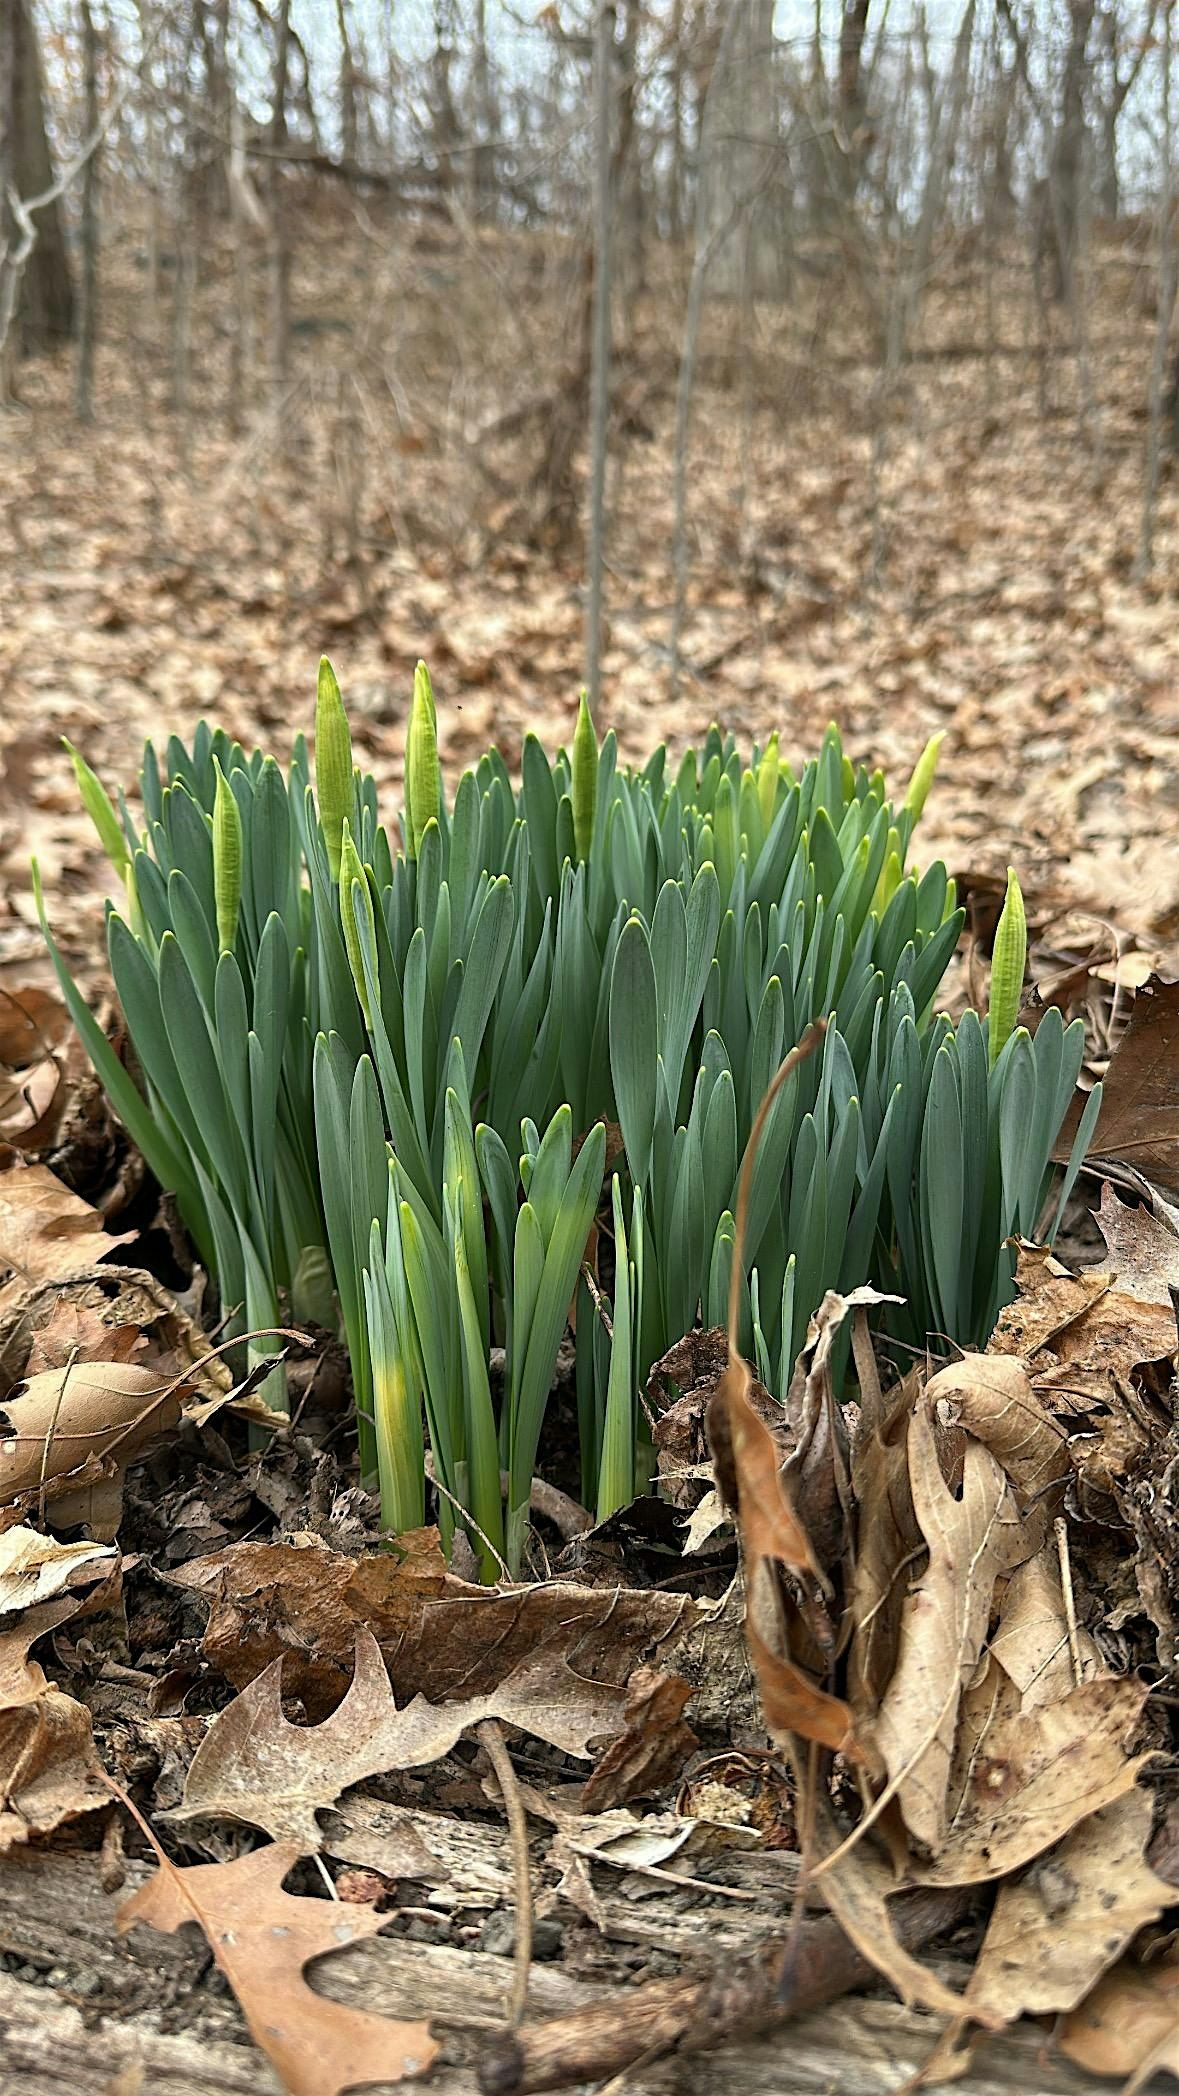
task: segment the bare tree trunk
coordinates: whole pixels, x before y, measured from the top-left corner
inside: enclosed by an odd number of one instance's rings
[[[1147,54],[1153,47],[1159,0],[1148,0],[1145,17],[1135,34],[1133,51],[1128,65],[1122,70],[1119,61],[1119,38],[1124,25],[1115,0],[1099,15],[1099,29],[1108,64],[1108,86],[1101,108],[1101,163],[1099,177],[1099,195],[1102,213],[1113,222],[1119,218],[1121,205],[1120,176],[1118,160],[1118,126],[1125,104],[1137,81]],[[1167,0],[1168,14],[1173,0]]]
[[[346,162],[355,166],[358,155],[358,131],[356,89],[356,69],[347,19],[346,0],[336,0],[337,27],[340,40],[339,101],[342,149]]]
[[[1086,147],[1086,85],[1088,70],[1088,45],[1095,12],[1095,0],[1069,0],[1070,34],[1062,81],[1060,118],[1052,148],[1049,171],[1049,192],[1056,239],[1055,292],[1059,300],[1069,300],[1073,294],[1081,209],[1081,193]]]
[[[453,0],[435,0],[434,15],[435,36],[431,64],[431,126],[436,157],[439,192],[444,199],[450,195],[455,183],[455,152],[459,131],[452,78],[456,39]]]
[[[74,289],[67,251],[60,197],[54,196],[37,211],[35,226],[21,221],[10,196],[25,202],[54,190],[54,175],[46,128],[43,71],[29,0],[0,0],[0,310],[10,307],[10,322],[19,309],[20,345],[37,349],[71,336],[75,323]],[[0,340],[16,351],[15,330],[0,326]]]
[[[496,184],[496,159],[493,136],[499,122],[492,93],[486,22],[486,0],[476,0],[473,68],[475,145],[472,160],[472,180],[476,213],[482,222],[495,217],[497,203]]]
[[[868,25],[870,0],[844,0],[840,34],[837,96],[840,154],[838,162],[845,199],[853,200],[860,183],[867,144],[867,114],[863,86],[863,51]]]
[[[143,123],[146,131],[149,199],[148,216],[148,296],[153,335],[158,330],[160,315],[161,245],[164,175],[163,127],[165,119],[161,109],[155,74],[155,44],[148,0],[136,0],[141,53],[139,69],[144,99]]]
[[[98,319],[99,244],[98,201],[100,146],[94,147],[83,169],[80,225],[82,268],[75,403],[78,420],[89,423],[93,418],[93,382]],[[85,124],[87,136],[97,133],[99,125],[98,67],[98,43],[91,0],[79,0],[83,43]]]
[[[753,200],[750,195],[732,195],[728,216],[717,220],[704,173],[719,110],[727,94],[725,77],[741,26],[745,0],[730,0],[700,121],[696,246],[688,294],[677,390],[674,464],[674,514],[673,537],[674,595],[669,645],[671,696],[678,694],[688,578],[687,479],[692,404],[703,301],[713,261]]]
[[[272,155],[269,204],[270,228],[270,368],[276,403],[290,380],[290,290],[291,258],[280,162],[281,150],[287,139],[287,105],[290,51],[290,0],[280,0],[277,22],[269,144]]]
[[[668,36],[671,54],[671,99],[670,116],[671,142],[668,207],[668,231],[673,244],[683,239],[685,227],[685,143],[684,136],[686,116],[684,92],[684,0],[673,0]]]
[[[873,538],[871,580],[874,586],[881,581],[887,552],[883,477],[889,437],[892,401],[907,349],[910,331],[929,272],[934,233],[939,220],[955,158],[968,89],[977,0],[967,0],[956,38],[950,76],[943,84],[930,120],[931,137],[921,210],[908,266],[901,266],[889,316],[885,359],[878,386],[873,454]]]
[[[594,69],[595,158],[594,163],[594,277],[591,363],[590,438],[591,487],[590,491],[586,646],[587,686],[592,710],[600,711],[603,598],[605,559],[605,500],[610,390],[611,312],[611,244],[612,222],[611,172],[612,160],[611,117],[615,16],[614,0],[597,0]]]
[[[1159,206],[1158,263],[1158,313],[1149,389],[1149,417],[1144,478],[1143,505],[1136,573],[1140,580],[1148,574],[1153,562],[1155,524],[1160,477],[1164,408],[1164,385],[1171,318],[1175,306],[1177,281],[1173,176],[1174,122],[1171,71],[1174,51],[1172,6],[1167,4],[1164,14],[1162,80],[1162,170]]]

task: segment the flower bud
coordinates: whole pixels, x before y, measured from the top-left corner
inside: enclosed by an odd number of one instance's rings
[[[590,858],[596,811],[599,760],[596,735],[586,693],[582,692],[573,742],[571,788],[575,844],[579,863],[587,863]]]
[[[243,835],[241,814],[235,795],[216,759],[216,788],[212,824],[213,866],[215,911],[219,945],[221,952],[232,951],[235,944],[242,889],[243,859]]]
[[[353,809],[353,764],[350,732],[339,686],[332,666],[326,656],[320,659],[317,693],[315,746],[315,775],[319,812],[332,878],[339,880],[343,828]]]
[[[437,724],[436,707],[428,670],[424,662],[419,661],[415,670],[413,697],[406,746],[405,799],[408,855],[416,859],[425,830],[431,820],[439,821],[441,809],[441,778],[437,744]]]

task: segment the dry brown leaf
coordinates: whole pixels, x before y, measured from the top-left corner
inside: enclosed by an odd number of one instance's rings
[[[1159,2067],[1179,2073],[1179,1950],[1144,1962],[1129,1955],[1101,1980],[1083,2002],[1066,2017],[1058,2032],[1058,2044],[1067,2057],[1094,2075],[1131,2079],[1127,2088],[1136,2088]]]
[[[126,1465],[160,1435],[177,1427],[181,1409],[176,1380],[134,1363],[109,1360],[97,1363],[83,1362],[30,1377],[22,1394],[0,1408],[8,1429],[0,1440],[0,1509],[35,1506],[43,1496],[61,1526],[85,1522],[100,1540],[114,1537],[121,1512],[121,1480]]]
[[[1135,996],[1129,1023],[1115,1049],[1103,1082],[1102,1107],[1089,1163],[1092,1168],[1103,1160],[1126,1163],[1147,1180],[1166,1189],[1173,1199],[1179,1191],[1179,982],[1165,982],[1156,976]],[[1068,1112],[1055,1154],[1058,1161],[1066,1160],[1084,1102],[1078,1098]]]
[[[1038,1356],[1058,1352],[1057,1343],[1113,1285],[1110,1275],[1089,1270],[1074,1275],[1047,1248],[1021,1243],[1018,1249],[1015,1299],[1003,1310],[988,1347],[988,1356],[1016,1355],[1036,1378],[1043,1368]]]
[[[370,1630],[356,1632],[355,1673],[347,1694],[332,1716],[311,1727],[292,1725],[283,1715],[281,1701],[283,1660],[275,1661],[218,1716],[192,1761],[181,1807],[167,1816],[179,1822],[204,1817],[228,1817],[265,1829],[274,1839],[295,1841],[303,1854],[317,1849],[321,1837],[316,1812],[333,1806],[342,1791],[376,1774],[426,1765],[450,1752],[466,1728],[494,1716],[572,1755],[587,1756],[589,1740],[617,1729],[621,1715],[617,1690],[584,1681],[553,1656],[520,1664],[489,1692],[437,1706],[420,1697],[398,1710],[379,1647]]]
[[[1043,1703],[1063,1700],[1078,1683],[1057,1558],[1050,1546],[1015,1570],[1004,1593],[999,1621],[989,1640],[989,1657],[1002,1669],[1018,1695],[1020,1709],[1028,1711]],[[1094,1640],[1082,1625],[1075,1630],[1076,1658],[1082,1679],[1091,1679],[1100,1669],[1100,1656]]]
[[[848,1664],[849,1700],[861,1732],[874,1720],[895,1666],[906,1595],[905,1570],[924,1546],[913,1507],[908,1458],[908,1427],[919,1386],[914,1373],[893,1393],[879,1425],[860,1438],[853,1451],[852,1482],[857,1508],[857,1547],[850,1602],[853,1635]]]
[[[1012,1356],[969,1354],[933,1375],[926,1386],[925,1404],[947,1408],[951,1418],[991,1451],[1011,1482],[1022,1509],[1045,1514],[1059,1507],[1070,1470],[1066,1438],[1035,1391],[1022,1361]]]
[[[723,1494],[736,1509],[746,1581],[746,1638],[755,1669],[763,1711],[770,1731],[780,1743],[794,1736],[808,1739],[861,1760],[848,1704],[823,1690],[790,1656],[777,1567],[782,1566],[818,1580],[821,1576],[807,1537],[791,1505],[782,1474],[778,1442],[749,1400],[750,1371],[745,1363],[733,1355],[709,1407],[708,1428]]]
[[[203,1644],[205,1655],[240,1689],[276,1657],[289,1653],[286,1687],[315,1718],[332,1711],[352,1676],[356,1628],[367,1623],[381,1646],[395,1693],[402,1702],[420,1694],[437,1703],[489,1693],[520,1665],[567,1667],[589,1684],[603,1684],[616,1691],[617,1725],[622,1725],[625,1685],[637,1664],[657,1662],[706,1616],[707,1610],[683,1595],[642,1590],[588,1588],[565,1582],[495,1589],[468,1584],[448,1571],[434,1529],[398,1538],[398,1548],[352,1559],[316,1541],[305,1545],[242,1543],[188,1565],[174,1577],[207,1599],[212,1609]]]
[[[427,2023],[397,2021],[340,2004],[314,1991],[303,1976],[310,1961],[378,1934],[385,1917],[369,1905],[291,1896],[281,1884],[300,1854],[296,1844],[276,1844],[227,1863],[178,1868],[160,1852],[158,1873],[120,1908],[117,1919],[121,1933],[140,1922],[167,1934],[193,1921],[201,1927],[218,1966],[235,1994],[254,2040],[268,2058],[290,2096],[338,2096],[344,2090],[424,2075],[438,2054]]]
[[[1055,2014],[1073,2009],[1143,1927],[1155,1920],[1174,1899],[1173,1889],[1151,1870],[1144,1853],[1152,1831],[1152,1804],[1149,1794],[1137,1786],[1120,1799],[1080,1823],[1058,1846],[1037,1860],[1017,1881],[1002,1885],[964,1998],[972,2011],[982,2008],[995,2020],[1015,2021],[1022,2014]]]
[[[748,1563],[768,1560],[816,1578],[821,1576],[812,1546],[789,1497],[782,1476],[783,1450],[777,1438],[750,1400],[751,1373],[745,1361],[734,1357],[722,1376],[708,1408],[708,1430],[724,1500],[737,1511],[743,1555]]]
[[[844,1320],[855,1312],[898,1300],[864,1285],[844,1295],[830,1289],[810,1319],[804,1347],[799,1354],[784,1407],[785,1423],[793,1445],[784,1467],[784,1481],[806,1535],[827,1575],[832,1576],[848,1554],[852,1524],[852,1497],[846,1420],[835,1392],[831,1369],[831,1353]]]
[[[0,1289],[0,1309],[10,1303],[30,1285],[71,1275],[112,1253],[120,1245],[130,1241],[130,1232],[120,1235],[107,1232],[98,1213],[71,1191],[44,1165],[26,1165],[0,1173],[0,1265],[12,1269],[12,1276]]]
[[[1170,1288],[1179,1288],[1179,1237],[1143,1205],[1133,1206],[1121,1200],[1111,1184],[1104,1183],[1097,1220],[1109,1254],[1111,1269],[1121,1292],[1143,1303],[1162,1306],[1170,1303]]]
[[[36,1607],[79,1582],[90,1584],[105,1573],[116,1553],[109,1545],[86,1542],[62,1543],[22,1524],[0,1534],[0,1618]]]
[[[860,1841],[818,1879],[823,1896],[847,1937],[878,1972],[889,1981],[904,2002],[958,2019],[963,2011],[963,1998],[950,1989],[933,1971],[905,1949],[894,1933],[889,1914],[889,1901],[898,1891],[897,1879],[889,1863],[865,1840]],[[825,1800],[816,1800],[816,1837],[818,1858],[834,1853],[841,1841]]]
[[[41,1666],[27,1656],[34,1641],[77,1613],[83,1605],[81,1597],[64,1593],[29,1610],[0,1633],[0,1854],[35,1837],[50,1834],[67,1822],[111,1803],[95,1752],[89,1710],[48,1681]]]
[[[0,985],[0,1139],[27,1153],[43,1148],[56,1136],[65,1103],[62,1096],[65,1059],[73,1036],[68,1013],[59,1000],[35,985],[14,992]]]
[[[682,1716],[692,1691],[690,1682],[645,1666],[636,1670],[628,1683],[623,1732],[601,1754],[584,1788],[583,1805],[588,1812],[624,1804],[630,1798],[653,1794],[674,1782],[699,1743],[697,1736]]]
[[[961,1695],[977,1668],[989,1625],[995,1582],[1031,1548],[1006,1474],[989,1450],[970,1438],[966,1443],[961,1498],[955,1498],[944,1481],[929,1412],[920,1405],[911,1416],[908,1443],[910,1480],[915,1516],[930,1551],[927,1566],[903,1606],[897,1666],[882,1700],[874,1736],[910,1833],[937,1854],[947,1830],[947,1787],[956,1738]]]
[[[910,1863],[910,1882],[943,1886],[985,1882],[1025,1867],[1084,1819],[1112,1804],[1132,1789],[1148,1757],[1127,1751],[1149,1691],[1138,1679],[1104,1677],[1078,1685],[1064,1700],[1020,1709],[1000,1693],[993,1700],[994,1717],[971,1745],[969,1769],[950,1826],[938,1850],[927,1859]]]
[[[214,1399],[232,1392],[234,1380],[224,1358],[211,1352],[208,1340],[190,1315],[151,1273],[139,1268],[98,1265],[81,1270],[73,1279],[37,1284],[0,1312],[0,1388],[6,1389],[27,1376],[77,1360],[129,1359],[137,1355],[162,1373],[186,1371],[195,1397]]]

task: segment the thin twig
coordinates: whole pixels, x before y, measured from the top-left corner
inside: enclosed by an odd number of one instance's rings
[[[526,2013],[532,1951],[533,1905],[526,1815],[519,1783],[499,1725],[495,1719],[489,1717],[478,1725],[477,1734],[492,1764],[503,1798],[510,1834],[513,1860],[516,1901],[513,1985],[509,2009],[510,2027],[515,2031],[523,2021]]]
[[[1054,1523],[1065,1608],[1069,1647],[1076,1685],[1081,1687],[1084,1677],[1083,1659],[1081,1655],[1066,1521],[1059,1515]]]
[[[435,1489],[457,1512],[465,1525],[479,1538],[496,1562],[505,1580],[512,1584],[512,1574],[504,1558],[471,1513],[441,1481],[438,1477],[431,1457],[427,1454],[426,1471]]]
[[[76,1362],[79,1349],[76,1345],[71,1351],[62,1376],[52,1416],[44,1439],[38,1493],[38,1527],[44,1530],[46,1519],[48,1466],[53,1440],[64,1398],[69,1375]]]

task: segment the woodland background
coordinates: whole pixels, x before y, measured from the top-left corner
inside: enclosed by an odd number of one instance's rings
[[[143,733],[188,732],[201,712],[283,749],[311,717],[312,669],[322,647],[335,659],[365,763],[395,778],[414,658],[430,659],[451,773],[494,737],[512,762],[526,727],[566,739],[583,681],[631,754],[698,737],[710,720],[804,750],[834,714],[854,752],[904,775],[931,729],[950,730],[926,831],[979,898],[1015,857],[1044,922],[1076,908],[1133,980],[1179,943],[1176,450],[1179,433],[1174,7],[1162,0],[845,0],[615,0],[528,0],[0,0],[0,753],[0,959],[25,977],[38,948],[26,883],[33,849],[52,891],[82,898],[105,878],[58,738],[70,735],[112,783],[131,779]],[[77,960],[98,954],[97,915],[82,909],[71,927]]]

